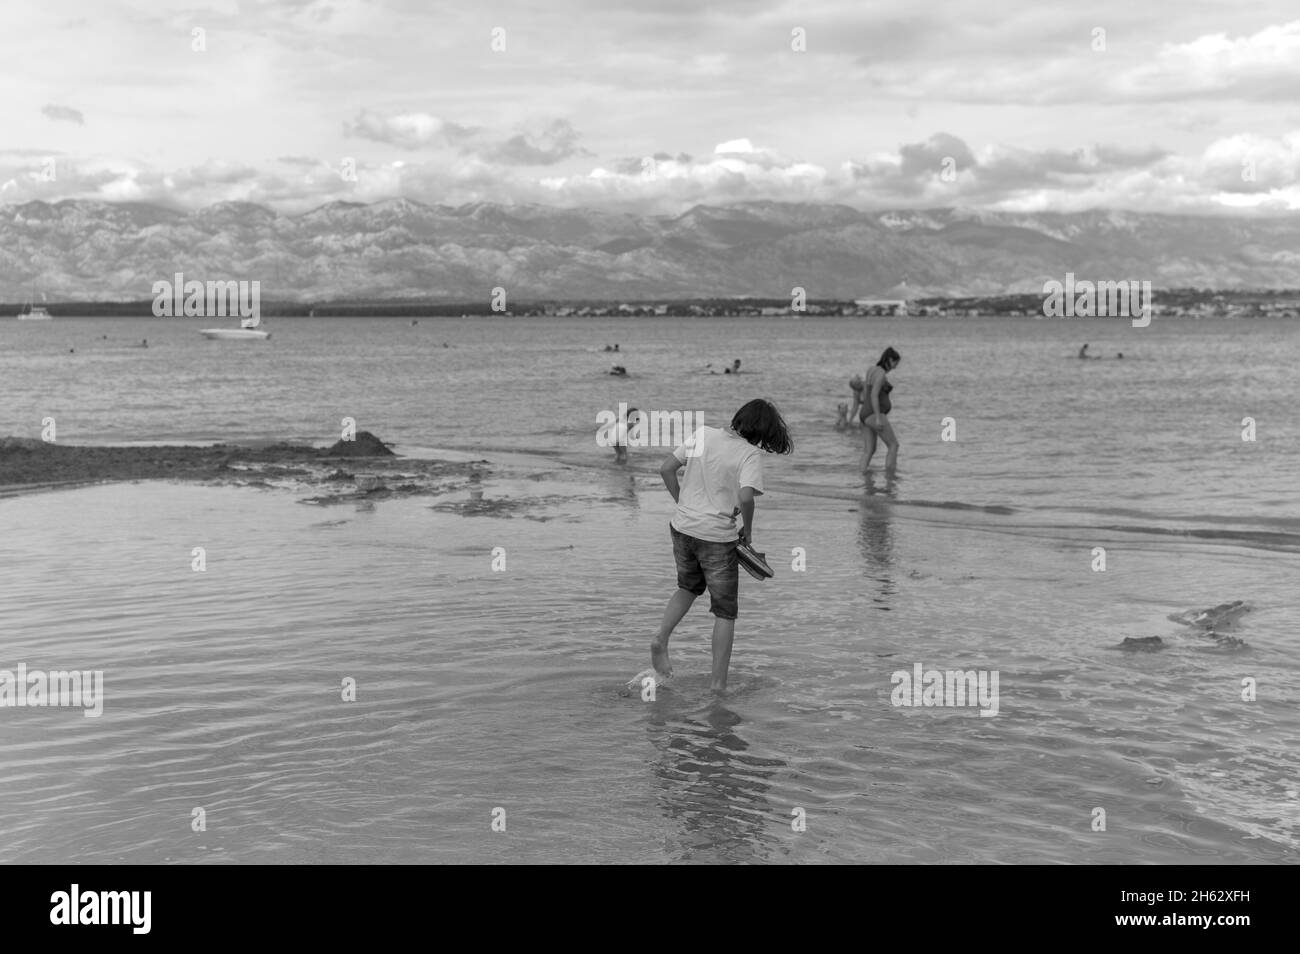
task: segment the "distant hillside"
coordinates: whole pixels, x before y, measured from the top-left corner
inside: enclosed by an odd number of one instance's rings
[[[1274,288],[1300,287],[1300,215],[1283,218],[1189,217],[1113,212],[1011,214],[949,209],[912,212],[862,212],[844,206],[753,202],[724,207],[698,206],[675,218],[482,203],[453,208],[398,199],[366,204],[335,202],[293,217],[247,203],[223,203],[187,214],[147,204],[72,200],[0,206],[0,299],[24,300],[33,289],[51,299],[149,299],[153,282],[184,272],[187,278],[260,280],[264,299],[486,299],[496,285],[504,287],[510,300],[641,299],[748,295],[785,298],[796,285],[816,299],[885,295],[905,280],[911,295],[981,295],[1039,291],[1044,281],[1074,272],[1078,279],[1151,281],[1155,287]]]

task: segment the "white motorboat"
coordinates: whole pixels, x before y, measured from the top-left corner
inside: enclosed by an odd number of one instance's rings
[[[217,328],[209,329],[203,329],[199,332],[211,340],[266,340],[270,338],[270,332],[260,329],[260,316],[243,319],[238,329]]]
[[[52,316],[49,313],[46,308],[29,304],[27,311],[21,312],[16,316],[18,320],[52,320]]]

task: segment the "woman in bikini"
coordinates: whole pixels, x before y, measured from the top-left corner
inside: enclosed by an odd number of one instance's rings
[[[893,473],[896,468],[899,443],[888,417],[893,405],[889,396],[893,385],[888,381],[887,374],[898,366],[901,360],[897,351],[891,347],[887,347],[876,364],[869,371],[864,382],[861,415],[861,422],[865,428],[866,461],[864,468],[869,466],[877,447],[877,437],[887,445],[886,473]]]

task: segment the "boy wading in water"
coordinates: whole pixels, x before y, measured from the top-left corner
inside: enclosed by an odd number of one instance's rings
[[[738,579],[737,542],[752,544],[755,497],[763,493],[761,452],[790,454],[794,446],[781,415],[770,402],[756,398],[737,410],[728,429],[702,426],[661,465],[660,474],[678,507],[669,523],[677,570],[677,589],[667,605],[660,630],[651,644],[651,666],[662,676],[672,675],[667,648],[673,630],[707,587],[711,602],[710,611],[715,617],[712,638],[712,690],[725,691],[738,605]],[[735,518],[738,513],[744,522],[738,531]],[[685,465],[685,472],[679,483],[677,471]]]

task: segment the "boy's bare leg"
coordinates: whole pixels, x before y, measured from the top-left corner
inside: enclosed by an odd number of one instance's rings
[[[714,692],[725,692],[730,659],[734,637],[735,619],[715,618],[712,637],[712,652],[713,658],[712,677],[710,687]]]
[[[665,611],[659,632],[651,643],[651,660],[653,668],[658,672],[668,676],[672,674],[668,653],[668,642],[676,626],[687,613],[695,600],[696,595],[687,590],[678,588],[670,599]]]

